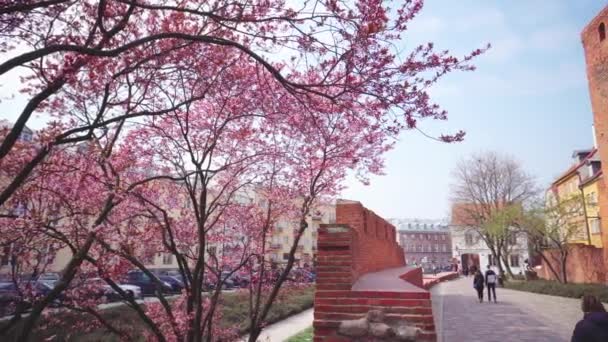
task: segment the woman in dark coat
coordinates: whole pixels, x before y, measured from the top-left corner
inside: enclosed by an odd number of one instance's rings
[[[585,295],[582,299],[582,310],[584,314],[584,318],[577,323],[572,336],[571,342],[603,342],[608,341],[608,315],[602,303],[598,299],[597,297],[590,295]]]
[[[480,303],[483,302],[483,296],[484,284],[485,280],[483,275],[478,269],[474,277],[473,285],[477,292],[479,301]]]

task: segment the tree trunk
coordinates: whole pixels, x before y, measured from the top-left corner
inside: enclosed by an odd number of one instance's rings
[[[562,281],[560,273],[557,272],[550,261],[542,252],[542,250],[536,250],[536,251],[541,257],[545,262],[547,266],[557,281],[561,283]]]
[[[76,274],[77,271],[82,262],[85,258],[93,242],[95,237],[94,233],[89,233],[86,241],[83,246],[73,257],[66,267],[62,277],[46,297],[36,303],[33,307],[30,316],[28,316],[24,324],[17,340],[20,341],[27,341],[34,327],[37,320],[40,316],[43,310],[61,294],[68,286]]]
[[[509,262],[509,254],[505,254],[507,253],[503,254],[502,255],[502,262],[504,262],[504,266],[510,278],[513,279],[514,277],[514,275],[510,267]]]
[[[566,269],[568,253],[567,251],[562,251],[560,254],[561,270],[563,283],[566,284],[568,283],[567,271]]]

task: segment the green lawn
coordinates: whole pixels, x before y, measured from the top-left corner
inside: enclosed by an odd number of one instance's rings
[[[38,325],[30,336],[30,341],[42,341],[47,339],[54,341],[96,341],[119,342],[118,337],[104,328],[94,328],[88,330],[74,328],[77,323],[84,323],[84,328],[86,329],[87,323],[96,321],[89,315],[70,312],[60,312],[41,318]],[[273,323],[312,307],[314,299],[314,286],[302,288],[284,288],[269,313],[268,323]],[[240,334],[245,334],[248,329],[247,315],[248,305],[248,293],[242,292],[228,292],[223,294],[223,313],[220,325],[229,328],[237,328]],[[102,310],[102,316],[111,323],[131,332],[133,336],[141,336],[135,341],[144,341],[142,334],[145,328],[136,313],[125,306],[121,306]],[[14,328],[11,335],[0,336],[0,341],[16,341]]]
[[[510,281],[505,283],[505,288],[516,290],[538,293],[550,295],[574,298],[580,298],[585,294],[589,294],[597,296],[602,302],[608,302],[608,287],[601,284],[575,284],[573,283],[563,284],[556,281],[540,280],[531,280],[529,281]]]
[[[310,327],[293,336],[288,339],[287,342],[309,342],[313,340],[313,329],[314,328]]]

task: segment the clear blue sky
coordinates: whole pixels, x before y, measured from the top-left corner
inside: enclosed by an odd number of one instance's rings
[[[545,186],[571,163],[571,150],[592,147],[592,116],[586,78],[584,56],[580,38],[581,29],[603,8],[608,5],[608,0],[531,0],[509,1],[465,0],[456,1],[440,0],[427,0],[421,15],[410,25],[411,33],[404,40],[406,46],[419,42],[434,41],[439,49],[448,49],[459,55],[490,42],[493,48],[475,61],[478,71],[450,75],[433,88],[434,100],[449,112],[449,122],[426,121],[420,126],[425,130],[435,134],[463,129],[467,132],[466,142],[456,144],[442,144],[428,139],[413,131],[403,134],[399,143],[386,157],[386,175],[372,178],[371,184],[367,187],[352,181],[342,197],[361,201],[369,208],[386,217],[444,218],[449,214],[449,195],[450,173],[458,160],[474,152],[490,150],[508,154],[520,161],[528,172],[536,176],[540,185]]]
[[[405,48],[430,41],[435,42],[437,49],[448,49],[460,56],[491,42],[492,49],[474,61],[479,70],[471,73],[456,73],[444,78],[433,90],[434,100],[449,111],[449,122],[429,121],[422,122],[420,127],[431,134],[449,133],[463,128],[467,133],[466,142],[448,145],[430,140],[413,131],[404,133],[396,148],[387,154],[385,176],[373,177],[369,187],[350,180],[342,197],[361,201],[369,208],[386,217],[445,218],[449,212],[449,194],[450,172],[458,160],[474,152],[490,150],[506,153],[518,159],[529,173],[535,175],[542,186],[546,186],[550,180],[568,167],[572,150],[590,147],[592,143],[591,127],[592,118],[586,80],[583,50],[580,40],[580,31],[602,8],[608,5],[608,0],[522,0],[498,1],[476,0],[427,0],[421,15],[414,20],[404,40]],[[25,97],[14,95],[19,74],[14,72],[0,77],[0,117],[15,121],[14,115],[25,105]],[[30,126],[38,129],[41,119],[34,119]]]

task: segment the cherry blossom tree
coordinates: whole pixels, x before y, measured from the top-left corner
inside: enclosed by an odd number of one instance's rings
[[[391,10],[380,1],[364,1],[353,3],[337,1],[308,1],[292,6],[280,1],[256,1],[245,4],[229,1],[208,2],[178,1],[159,6],[150,1],[133,0],[65,1],[8,1],[0,2],[0,51],[5,53],[5,60],[0,63],[0,76],[20,68],[28,69],[22,91],[30,96],[14,125],[0,146],[0,158],[4,158],[12,149],[19,135],[34,114],[57,117],[69,123],[69,127],[28,163],[0,195],[0,203],[4,203],[53,146],[91,138],[91,131],[133,116],[161,114],[166,112],[148,108],[128,116],[120,112],[112,114],[101,111],[86,121],[74,120],[70,111],[64,111],[61,105],[70,91],[82,94],[87,90],[92,95],[111,91],[113,81],[132,74],[132,80],[148,92],[162,76],[140,75],[160,68],[165,75],[180,69],[187,69],[194,58],[201,67],[212,57],[207,47],[221,47],[233,54],[244,54],[247,58],[245,62],[266,71],[298,100],[313,94],[335,101],[354,100],[383,111],[398,109],[405,120],[385,120],[394,130],[401,124],[413,129],[421,116],[445,119],[446,113],[430,102],[426,90],[442,75],[454,69],[470,70],[469,60],[482,51],[478,50],[460,60],[444,52],[436,53],[432,44],[417,47],[408,54],[397,54],[394,47],[404,36],[407,25],[422,8],[422,0],[406,0],[399,8]],[[452,136],[442,136],[447,141],[462,139],[462,132]],[[199,94],[183,102],[174,102],[178,107],[200,98]],[[286,57],[276,59],[277,52]]]
[[[433,44],[419,46],[407,53],[398,52],[408,25],[422,8],[422,1],[404,1],[400,8],[390,9],[381,1],[306,1],[293,7],[282,1],[231,2],[171,1],[162,5],[146,0],[43,0],[39,1],[0,1],[0,48],[6,57],[0,61],[0,75],[26,69],[21,89],[30,99],[0,145],[2,184],[0,203],[8,214],[2,216],[2,244],[17,246],[13,280],[17,284],[20,272],[43,273],[48,265],[37,251],[68,249],[73,257],[49,295],[23,297],[34,304],[20,337],[25,339],[47,306],[61,297],[64,308],[89,315],[113,333],[128,339],[129,331],[103,319],[98,307],[99,298],[89,298],[79,285],[95,274],[114,290],[145,325],[150,339],[165,340],[209,341],[233,338],[234,332],[221,329],[217,322],[222,313],[222,286],[233,274],[248,274],[250,341],[255,341],[265,325],[270,310],[289,277],[298,244],[308,226],[307,219],[325,200],[337,196],[349,171],[365,182],[370,173],[381,173],[383,156],[401,131],[415,128],[422,118],[446,120],[446,113],[430,101],[427,89],[452,70],[473,70],[469,60],[483,52],[479,49],[462,58],[435,51]],[[270,231],[283,219],[298,222],[286,267],[278,273],[272,272],[266,258]],[[158,253],[170,254],[176,261],[185,290],[176,299],[168,300],[147,260]],[[117,284],[133,268],[156,280],[158,302],[142,307]],[[49,118],[49,125],[30,146],[22,146],[17,138],[34,114]],[[464,132],[437,137],[445,143],[462,140]],[[9,213],[16,204],[26,207],[24,216]]]

